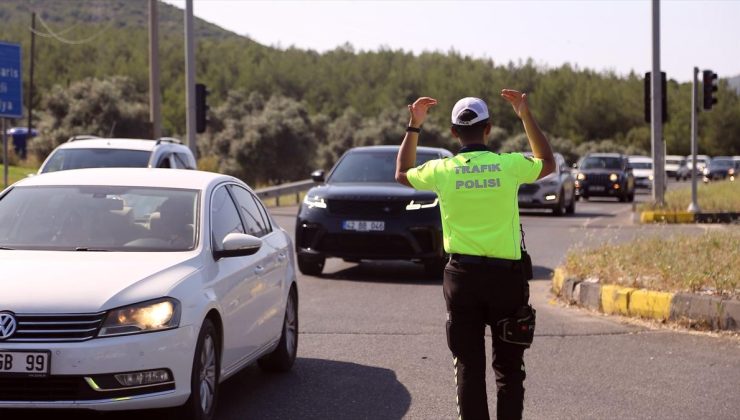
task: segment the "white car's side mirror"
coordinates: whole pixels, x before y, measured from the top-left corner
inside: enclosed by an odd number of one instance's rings
[[[223,240],[222,245],[222,249],[214,252],[214,256],[218,259],[226,257],[232,257],[252,255],[259,251],[262,245],[262,240],[254,236],[241,233],[229,233]]]

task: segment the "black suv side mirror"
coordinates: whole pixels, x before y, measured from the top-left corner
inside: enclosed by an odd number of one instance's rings
[[[325,174],[324,170],[316,170],[311,173],[311,178],[314,182],[321,183],[325,181],[324,174]]]

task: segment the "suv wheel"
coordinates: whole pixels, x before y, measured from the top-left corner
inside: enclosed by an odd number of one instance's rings
[[[562,189],[559,193],[559,196],[558,201],[555,208],[552,209],[554,215],[559,216],[561,216],[565,214],[567,210],[565,202],[564,192]]]
[[[301,273],[305,275],[310,275],[317,276],[321,274],[325,264],[325,257],[322,256],[320,257],[301,255],[299,254],[297,257],[298,266]]]

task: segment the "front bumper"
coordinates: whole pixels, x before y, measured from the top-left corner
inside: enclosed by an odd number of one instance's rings
[[[0,378],[0,408],[64,408],[89,409],[103,411],[145,409],[171,407],[184,404],[190,394],[190,380],[197,333],[193,326],[184,326],[173,330],[116,337],[97,338],[81,342],[53,343],[0,343],[2,350],[47,350],[51,351],[50,374],[45,378]],[[89,379],[102,378],[110,374],[168,368],[173,378],[173,382],[150,387],[102,390],[91,385]],[[24,387],[20,392],[18,386]]]
[[[438,209],[429,209],[415,210],[395,216],[375,215],[335,215],[324,209],[304,209],[298,215],[296,226],[296,250],[299,255],[306,255],[343,258],[351,260],[368,259],[401,259],[420,260],[444,257],[441,223]],[[383,221],[385,226],[382,231],[359,232],[344,229],[343,223],[347,220]]]
[[[594,182],[587,180],[580,180],[576,182],[576,195],[579,196],[589,197],[593,196],[612,197],[618,197],[624,195],[623,187],[620,182]]]
[[[550,209],[557,208],[560,198],[559,194],[560,192],[557,186],[543,185],[538,184],[524,184],[520,186],[518,194],[518,202],[519,208],[545,208]]]
[[[642,188],[651,189],[653,185],[653,181],[647,177],[635,177],[635,187],[640,188]]]

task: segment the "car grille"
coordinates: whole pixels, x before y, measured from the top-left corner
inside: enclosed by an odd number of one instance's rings
[[[610,182],[609,178],[610,174],[587,174],[587,176],[586,180],[591,184],[597,184],[602,185],[609,184]]]
[[[330,213],[342,215],[350,215],[355,217],[399,215],[404,211],[406,206],[409,202],[409,200],[400,201],[396,200],[353,200],[331,199],[328,202],[328,209]]]
[[[523,184],[519,186],[519,193],[522,194],[533,194],[537,192],[539,190],[540,186],[536,184]]]
[[[95,391],[88,385],[83,376],[52,376],[44,378],[14,377],[0,377],[0,401],[43,401],[47,402],[58,401],[74,401],[97,400],[126,397],[173,390],[175,387],[174,383],[170,383],[141,388],[122,389],[103,392]]]
[[[17,329],[14,335],[4,342],[72,342],[88,340],[95,337],[107,312],[100,312],[92,314],[16,314]]]

